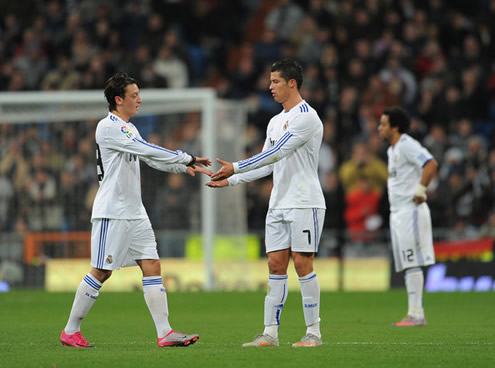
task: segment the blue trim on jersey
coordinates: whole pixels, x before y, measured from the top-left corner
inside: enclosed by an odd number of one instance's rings
[[[301,113],[305,112],[309,112],[309,108],[308,108],[307,104],[303,103],[303,104],[299,106],[300,110]]]
[[[427,159],[423,164],[422,167],[423,169],[425,165],[429,162],[433,160],[433,158],[431,158]]]
[[[163,151],[173,154],[178,155],[182,152],[180,151],[172,151],[157,145],[136,138],[131,139],[136,142],[141,143],[149,147],[157,149]]]
[[[277,152],[293,135],[292,133],[288,132],[286,132],[277,143],[274,147],[269,150],[260,153],[256,155],[249,159],[245,160],[239,162],[239,167],[240,169],[244,168],[261,160]]]
[[[97,268],[103,269],[103,260],[105,253],[105,249],[107,233],[109,223],[109,219],[103,219],[101,220],[100,233],[97,261]]]
[[[269,275],[269,279],[272,280],[283,280],[288,279],[288,275]]]
[[[157,278],[147,279],[146,280],[144,279],[142,280],[143,284],[143,287],[150,286],[162,285],[162,278],[160,277],[155,277]]]
[[[87,275],[86,275],[83,281],[90,287],[96,291],[100,291],[99,290],[101,287],[101,285],[96,282],[95,281],[89,274]]]

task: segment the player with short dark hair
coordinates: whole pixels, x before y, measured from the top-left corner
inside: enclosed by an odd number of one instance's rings
[[[185,334],[174,331],[169,324],[167,294],[162,282],[160,262],[153,230],[141,198],[140,160],[158,170],[177,173],[184,173],[193,176],[198,172],[210,175],[211,171],[198,165],[211,166],[211,162],[208,158],[196,157],[178,150],[174,151],[149,143],[142,138],[138,130],[130,120],[132,116],[136,115],[142,102],[136,80],[121,72],[108,79],[104,92],[109,108],[109,114],[98,123],[95,135],[97,146],[97,169],[100,185],[94,201],[91,219],[92,223],[91,246],[91,270],[84,278],[77,290],[71,312],[66,326],[63,330],[60,339],[63,345],[81,348],[92,347],[80,333],[81,320],[86,316],[98,297],[101,286],[111,275],[113,271],[123,267],[139,265],[143,275],[143,291],[145,300],[156,327],[159,347],[176,346],[187,346],[197,341],[200,337],[195,334]]]
[[[436,263],[433,246],[431,217],[429,208],[426,202],[426,193],[427,187],[437,172],[438,164],[428,150],[406,133],[410,124],[410,118],[406,111],[399,107],[390,107],[383,111],[378,129],[382,138],[388,141],[392,145],[387,149],[389,175],[387,183],[390,206],[390,228],[395,267],[396,272],[405,271],[405,282],[408,295],[408,314],[399,322],[393,324],[398,327],[409,326],[422,326],[426,324],[423,306],[423,291],[424,277],[422,267]]]
[[[270,90],[274,99],[283,106],[283,110],[272,118],[267,127],[266,138],[262,152],[245,160],[232,163],[216,159],[223,167],[212,175],[212,181],[206,184],[211,187],[224,187],[252,181],[273,173],[273,186],[266,221],[266,247],[269,268],[268,291],[264,306],[264,332],[242,346],[279,346],[278,331],[282,309],[287,298],[288,281],[287,270],[291,255],[299,278],[305,323],[307,327],[305,336],[299,341],[293,344],[294,347],[314,347],[322,344],[320,328],[320,288],[317,276],[313,269],[313,260],[318,248],[323,225],[326,206],[318,176],[318,161],[323,132],[323,125],[315,110],[301,97],[299,90],[303,81],[303,69],[297,62],[290,60],[276,61],[272,66],[270,77]]]

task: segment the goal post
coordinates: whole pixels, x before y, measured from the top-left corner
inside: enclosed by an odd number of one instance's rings
[[[243,140],[238,138],[244,133],[247,117],[247,111],[244,104],[216,99],[215,90],[208,88],[193,88],[189,89],[143,89],[139,92],[143,100],[138,117],[194,112],[200,112],[201,120],[201,155],[214,161],[216,157],[224,157],[228,159],[241,159],[244,152]],[[59,122],[67,123],[79,121],[98,120],[104,117],[109,111],[102,90],[92,91],[60,91],[14,92],[0,93],[0,124],[25,124]],[[216,234],[231,231],[246,235],[247,230],[246,209],[243,185],[219,199],[218,191],[204,186],[209,178],[201,174],[201,208],[200,212],[201,224],[201,237],[205,271],[205,290],[213,290],[215,286],[213,263],[213,251]],[[224,212],[229,206],[229,213],[221,220],[217,215]],[[229,203],[229,198],[235,195],[237,204]],[[231,150],[225,153],[225,147],[218,148],[224,142]],[[232,228],[231,222],[234,217],[237,222],[236,228]],[[226,156],[216,156],[223,153]]]

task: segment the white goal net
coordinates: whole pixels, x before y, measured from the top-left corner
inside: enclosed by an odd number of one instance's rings
[[[96,181],[94,130],[97,121],[107,114],[107,105],[102,91],[60,91],[54,92],[30,92],[0,93],[0,128],[8,134],[2,145],[4,157],[19,149],[28,168],[24,179],[35,183],[38,179],[50,183],[37,172],[44,171],[53,178],[56,194],[54,198],[41,204],[29,197],[30,193],[26,186],[15,187],[15,173],[10,172],[20,167],[0,167],[0,176],[11,180],[13,188],[11,198],[12,208],[5,210],[6,224],[1,228],[13,231],[23,218],[29,231],[57,231],[62,232],[86,230],[77,228],[89,223],[88,203],[76,200],[83,196],[87,202],[91,199]],[[213,248],[217,236],[233,237],[247,233],[245,186],[238,186],[225,190],[215,190],[205,187],[208,177],[193,178],[162,173],[142,167],[143,199],[157,236],[160,257],[184,257],[186,252],[195,252],[193,234],[200,246],[196,251],[204,262],[205,282],[204,289],[210,290],[215,288]],[[212,89],[199,88],[182,90],[142,89],[141,94],[143,101],[139,115],[132,119],[145,139],[172,149],[180,149],[189,153],[211,158],[214,163],[213,170],[217,170],[216,157],[232,160],[242,159],[245,151],[243,141],[247,117],[244,104],[219,100]],[[89,181],[82,193],[73,191],[81,184],[77,180]],[[58,250],[48,248],[46,256],[57,258]],[[60,160],[55,169],[54,158]]]

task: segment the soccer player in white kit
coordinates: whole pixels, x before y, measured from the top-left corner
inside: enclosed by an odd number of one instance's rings
[[[438,164],[427,149],[406,133],[410,125],[410,119],[407,113],[400,107],[390,107],[383,111],[378,129],[381,136],[391,144],[387,151],[389,176],[387,184],[390,207],[390,229],[395,268],[396,272],[405,271],[405,283],[408,296],[408,314],[399,322],[393,324],[398,327],[417,326],[427,325],[423,307],[423,295],[424,277],[422,267],[436,263],[433,245],[431,218],[426,195],[427,187],[437,172]]]
[[[267,127],[266,138],[262,152],[245,160],[232,163],[216,159],[223,167],[212,175],[212,181],[206,184],[211,187],[223,187],[252,181],[273,173],[273,186],[266,218],[266,247],[269,269],[268,290],[264,306],[264,332],[242,346],[279,346],[278,331],[282,309],[287,298],[288,281],[287,270],[291,253],[300,283],[304,316],[307,328],[305,336],[298,342],[294,343],[293,347],[309,347],[322,345],[319,314],[320,306],[320,289],[317,276],[313,269],[313,259],[317,251],[322,230],[326,207],[317,171],[319,152],[322,140],[323,125],[315,110],[302,98],[299,92],[303,79],[303,69],[297,62],[290,60],[277,61],[272,65],[270,79],[270,90],[275,100],[283,105],[283,110],[271,119]]]
[[[143,291],[145,300],[156,327],[159,347],[176,346],[187,346],[197,341],[200,337],[195,334],[184,334],[173,330],[169,324],[167,294],[162,282],[159,257],[157,251],[154,233],[141,199],[140,160],[157,170],[179,173],[185,173],[194,176],[197,171],[209,175],[213,172],[194,164],[211,165],[211,161],[206,158],[196,157],[178,150],[174,151],[146,142],[140,135],[138,130],[130,121],[131,117],[137,114],[142,101],[136,81],[125,73],[117,73],[107,81],[104,93],[109,105],[109,114],[98,123],[96,130],[97,156],[97,171],[100,185],[94,201],[92,215],[91,263],[92,269],[84,278],[77,290],[70,315],[66,326],[61,333],[60,339],[63,345],[81,348],[93,348],[80,333],[81,320],[86,316],[98,297],[101,286],[111,275],[113,271],[123,267],[139,265],[143,274]]]

